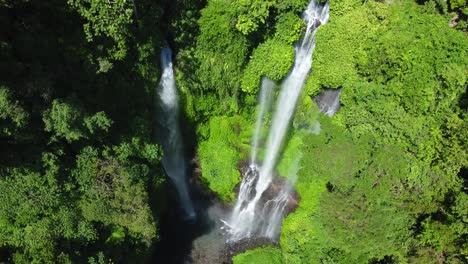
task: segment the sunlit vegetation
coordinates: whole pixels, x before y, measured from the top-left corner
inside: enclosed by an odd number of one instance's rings
[[[202,178],[210,189],[219,195],[222,200],[231,201],[235,198],[233,191],[234,187],[241,181],[239,168],[242,160],[247,158],[248,154],[251,133],[250,132],[250,123],[240,116],[237,115],[232,117],[212,117],[207,124],[200,128],[200,135],[206,139],[199,144],[199,153],[202,171]]]
[[[193,145],[201,167],[200,182],[226,204],[232,204],[241,175],[239,168],[248,159],[256,109],[256,98],[263,75],[281,84],[294,61],[294,44],[305,29],[300,15],[308,4],[307,0],[252,0],[248,1],[220,0],[135,1],[121,0],[18,1],[0,0],[0,226],[0,263],[144,263],[161,235],[160,219],[172,209],[162,203],[167,186],[160,160],[164,154],[154,139],[155,102],[154,91],[160,76],[159,51],[165,44],[172,47],[183,127],[187,129],[185,141]],[[233,257],[235,263],[467,263],[467,247],[468,95],[468,3],[463,0],[396,0],[390,1],[330,0],[330,22],[319,29],[312,67],[276,170],[281,177],[297,171],[296,190],[300,197],[298,208],[284,219],[279,245],[255,248]],[[311,98],[324,89],[341,89],[342,109],[332,118],[320,115]],[[293,168],[297,157],[301,158],[298,168]]]
[[[463,168],[467,166],[467,148],[466,93],[468,70],[468,42],[464,33],[449,28],[447,16],[440,15],[439,3],[429,1],[419,5],[413,3],[396,1],[392,4],[354,1],[331,2],[331,22],[319,30],[312,71],[305,89],[308,94],[315,95],[323,88],[342,88],[342,109],[331,121],[321,117],[322,134],[303,136],[301,147],[295,152],[303,156],[296,189],[301,197],[299,208],[286,218],[282,228],[281,245],[283,263],[364,263],[381,261],[423,263],[461,263],[466,260],[466,228],[460,229],[464,220],[459,208],[466,198],[466,190],[463,186]],[[293,148],[303,132],[297,131],[290,140],[282,159],[289,160],[288,148]],[[277,169],[284,171],[284,162],[280,163]],[[248,250],[243,256],[254,253]]]
[[[2,31],[0,39],[0,114],[0,253],[0,262],[29,263],[67,263],[97,259],[120,261],[129,258],[138,259],[158,237],[158,221],[149,201],[151,186],[162,181],[163,175],[158,168],[162,152],[152,139],[152,91],[159,74],[157,61],[161,38],[158,33],[146,31],[151,27],[147,22],[157,23],[162,7],[149,2],[113,1],[53,1],[0,1]],[[140,22],[137,27],[135,11]]]

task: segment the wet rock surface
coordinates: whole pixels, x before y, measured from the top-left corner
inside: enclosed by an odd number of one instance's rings
[[[195,241],[189,262],[185,263],[202,264],[210,263],[217,264],[217,263],[224,264],[232,264],[232,258],[236,255],[251,249],[267,245],[277,246],[278,243],[267,238],[253,238],[243,239],[235,242],[227,243],[225,242],[227,237],[220,232],[214,232],[201,237]]]
[[[323,23],[318,19],[317,18],[314,22],[314,27],[317,28]]]
[[[229,263],[230,259],[226,257],[224,253],[226,245],[225,242],[227,238],[225,233],[222,231],[223,224],[219,219],[225,219],[228,215],[229,210],[223,207],[219,204],[215,204],[210,208],[208,210],[208,216],[211,220],[211,226],[210,231],[197,238],[193,241],[192,248],[187,260],[185,263],[203,264],[206,263]]]
[[[276,177],[275,177],[273,181],[267,189],[262,195],[261,197],[260,204],[263,205],[268,201],[274,199],[279,192],[285,188],[288,183],[287,183],[286,179],[278,176]],[[293,189],[290,191],[290,195],[285,210],[285,216],[294,211],[298,206],[299,200],[300,202],[300,197],[298,193]]]
[[[260,238],[253,238],[245,239],[238,241],[234,243],[229,243],[225,245],[222,255],[224,259],[222,263],[232,263],[232,258],[236,255],[244,252],[250,249],[251,249],[263,246],[268,245],[278,246],[279,244],[271,239],[259,237]]]
[[[228,220],[233,206],[222,202],[203,183],[200,177],[202,173],[198,159],[194,158],[191,163],[189,182],[191,193],[197,213],[197,220],[190,222],[184,221],[176,209],[169,209],[169,213],[160,225],[164,225],[162,237],[162,241],[156,245],[157,251],[148,263],[201,264],[211,263],[215,264],[219,263],[226,264],[232,263],[233,256],[254,248],[266,245],[278,246],[278,242],[273,239],[253,236],[233,242],[226,242],[229,238],[226,227],[223,222]],[[274,180],[262,196],[257,209],[262,210],[266,202],[272,199],[288,184],[286,179],[274,174]],[[290,197],[284,211],[286,215],[295,210],[300,199],[299,195],[292,189],[290,193]],[[238,167],[242,175],[248,174],[252,177],[258,177],[258,171],[252,171],[247,161],[242,161]],[[175,200],[170,203],[177,207],[177,201]],[[238,192],[239,185],[235,191]]]
[[[251,237],[232,242],[226,242],[229,238],[228,229],[223,222],[229,219],[230,215],[231,207],[225,204],[219,202],[213,204],[208,210],[207,219],[210,219],[210,231],[200,236],[193,241],[190,254],[186,259],[184,263],[193,263],[197,264],[214,263],[232,263],[232,258],[236,255],[251,249],[266,245],[278,246],[277,240],[259,236],[259,234],[253,234]],[[273,199],[285,188],[287,188],[288,183],[286,179],[278,175],[274,175],[274,180],[262,196],[258,206],[257,210],[262,210],[267,202]],[[290,195],[284,211],[284,215],[291,213],[297,208],[300,198],[297,192],[291,187]],[[238,167],[244,177],[258,177],[259,173],[246,162],[242,161]],[[267,220],[264,219],[260,225],[265,225]],[[239,192],[239,185],[235,190]]]
[[[321,93],[315,97],[314,96],[313,100],[318,106],[321,112],[331,117],[333,117],[336,112],[340,109],[341,105],[339,98],[341,91],[341,89],[323,89]]]

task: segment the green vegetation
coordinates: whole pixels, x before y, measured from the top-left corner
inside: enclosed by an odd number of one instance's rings
[[[266,76],[275,81],[281,80],[288,72],[294,61],[294,49],[292,45],[273,39],[260,44],[254,51],[242,79],[242,91],[252,93],[258,91],[262,76]]]
[[[2,31],[0,41],[0,179],[0,262],[29,263],[67,263],[82,262],[90,259],[122,262],[129,258],[142,259],[151,245],[159,236],[157,212],[149,202],[152,186],[164,183],[159,163],[162,154],[160,148],[152,141],[152,92],[160,72],[157,64],[160,34],[146,30],[159,19],[152,11],[163,9],[149,1],[134,3],[126,1],[53,1],[0,1]],[[136,12],[140,25],[136,26]]]
[[[112,57],[119,60],[124,59],[128,50],[126,40],[131,36],[130,27],[133,21],[133,10],[132,2],[124,0],[111,1],[96,1],[88,0],[86,1],[70,0],[69,4],[75,8],[80,15],[88,21],[83,25],[87,40],[91,41],[102,36],[106,36],[113,40],[115,46],[110,49],[109,54]]]
[[[233,191],[234,187],[241,181],[239,169],[240,161],[247,158],[251,134],[248,128],[251,124],[238,115],[231,117],[212,117],[206,126],[202,126],[200,134],[209,139],[201,142],[198,150],[203,174],[202,175],[203,179],[211,190],[218,194],[221,199],[225,201],[231,201],[235,199]]]
[[[282,255],[280,250],[272,247],[265,247],[263,248],[259,248],[250,250],[243,254],[235,256],[233,259],[233,264],[264,263],[279,264],[283,263]]]
[[[331,1],[331,22],[319,29],[312,73],[306,85],[306,94],[314,95],[323,88],[342,88],[341,100],[344,106],[331,121],[324,117],[320,119],[322,130],[319,136],[304,134],[303,130],[296,130],[288,143],[278,169],[285,172],[284,164],[291,164],[290,148],[297,148],[298,137],[303,139],[299,150],[292,151],[303,156],[296,189],[301,197],[299,208],[287,217],[283,225],[280,246],[283,263],[462,263],[466,261],[467,231],[463,226],[465,219],[459,208],[466,198],[466,189],[463,184],[464,171],[468,164],[467,147],[468,139],[465,102],[468,71],[468,42],[465,34],[448,27],[448,16],[441,15],[436,3],[431,1],[419,5],[405,1],[388,4],[375,2],[345,1],[338,3]],[[303,122],[312,115],[302,102],[295,119]]]
[[[0,0],[0,244],[0,263],[111,263],[146,262],[162,234],[162,219],[175,210],[167,205],[167,185],[160,162],[163,152],[154,140],[154,91],[160,75],[159,54],[161,47],[170,44],[174,55],[174,67],[179,91],[185,140],[200,160],[202,183],[227,204],[235,201],[234,191],[241,179],[239,168],[248,159],[256,108],[256,98],[263,75],[281,83],[294,61],[294,42],[300,38],[304,28],[300,15],[309,0],[213,0],[141,1],[119,0],[20,1]],[[279,245],[251,249],[232,258],[234,263],[463,263],[468,261],[467,219],[468,121],[468,3],[464,0],[396,0],[392,1],[330,0],[330,22],[319,29],[312,68],[276,169],[282,177],[297,171],[296,190],[300,196],[299,207],[284,220]],[[342,108],[332,119],[321,115],[311,99],[322,89],[341,89]]]
[[[18,102],[12,102],[11,94],[8,88],[4,87],[0,87],[0,117],[2,121],[1,126],[0,136],[14,136],[15,132],[20,128],[26,127],[28,121],[29,114],[20,106]]]
[[[90,221],[101,222],[108,225],[115,225],[126,229],[130,234],[140,238],[146,243],[150,243],[156,236],[156,226],[148,204],[148,195],[145,189],[145,184],[144,179],[149,177],[149,167],[138,165],[128,161],[129,155],[136,156],[137,146],[126,145],[116,147],[114,151],[105,150],[103,154],[104,158],[100,158],[97,150],[90,147],[84,148],[77,158],[77,168],[72,173],[78,183],[78,189],[84,194],[78,203],[82,211],[84,218]],[[154,146],[156,156],[151,158],[155,161],[159,160],[158,148]],[[109,154],[115,151],[115,157]]]

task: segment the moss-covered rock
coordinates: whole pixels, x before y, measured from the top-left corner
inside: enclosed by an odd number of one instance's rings
[[[281,250],[270,246],[259,248],[249,250],[243,253],[238,255],[233,258],[233,264],[248,264],[252,263],[265,264],[280,264],[285,263],[282,257]]]
[[[218,194],[221,199],[225,201],[232,201],[235,197],[233,190],[237,184],[241,181],[240,173],[237,167],[238,162],[247,156],[249,148],[250,136],[250,123],[238,115],[229,117],[225,116],[216,116],[211,118],[208,123],[202,126],[199,131],[205,139],[200,142],[198,154],[200,158],[202,171],[202,178],[211,190]]]

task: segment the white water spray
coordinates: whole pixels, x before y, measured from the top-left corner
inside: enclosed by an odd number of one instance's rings
[[[273,81],[266,77],[262,77],[262,82],[259,100],[259,107],[257,115],[257,121],[256,119],[255,129],[252,142],[251,165],[255,164],[256,161],[259,142],[261,130],[261,127],[264,121],[265,115],[267,111],[271,104],[273,97],[273,91],[275,84]]]
[[[265,222],[262,226],[260,236],[267,237],[273,239],[278,238],[280,233],[280,228],[284,217],[285,211],[286,206],[293,200],[292,196],[294,191],[294,185],[297,179],[297,174],[300,168],[300,162],[302,158],[302,153],[299,153],[295,158],[291,165],[291,169],[288,173],[289,176],[286,183],[273,199],[267,201],[264,205],[262,213]]]
[[[257,170],[256,165],[251,165],[251,172],[246,174],[242,182],[237,202],[235,206],[229,223],[230,241],[237,241],[243,238],[249,237],[253,234],[259,232],[258,227],[261,212],[257,212],[257,204],[261,197],[272,181],[273,177],[273,172],[277,162],[279,152],[284,138],[288,128],[303,86],[310,70],[312,63],[312,54],[315,47],[315,38],[318,27],[328,21],[329,15],[329,10],[328,3],[322,5],[311,1],[303,15],[303,19],[307,24],[307,29],[305,34],[301,41],[296,44],[295,51],[295,61],[293,67],[283,83],[277,104],[276,110],[270,130],[267,142],[266,155],[262,166]],[[272,234],[275,232],[267,232],[267,234]]]
[[[196,216],[188,191],[186,175],[186,163],[183,152],[182,138],[180,132],[178,120],[178,114],[177,93],[172,64],[171,51],[168,47],[161,50],[161,66],[163,70],[162,76],[159,84],[157,90],[160,102],[160,111],[158,111],[158,122],[160,126],[158,128],[159,141],[162,146],[164,153],[162,160],[162,164],[167,174],[174,183],[178,193],[180,202],[187,219],[194,219]]]

